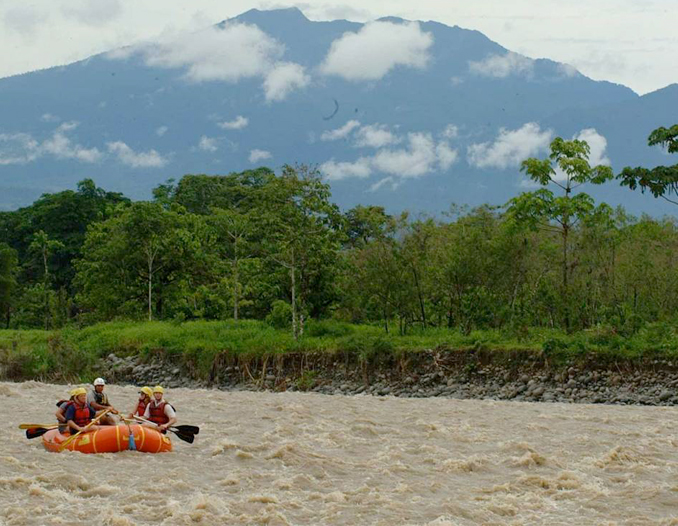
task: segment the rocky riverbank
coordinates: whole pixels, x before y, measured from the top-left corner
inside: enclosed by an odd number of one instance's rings
[[[669,360],[653,360],[641,362],[607,363],[586,362],[555,365],[532,353],[493,360],[491,352],[481,356],[474,353],[443,353],[431,351],[397,361],[393,359],[371,364],[353,363],[349,360],[325,356],[310,357],[303,355],[245,362],[236,360],[214,366],[207,379],[195,377],[185,365],[175,365],[160,361],[144,363],[133,357],[121,358],[111,354],[101,364],[102,373],[112,382],[141,385],[161,383],[171,388],[182,387],[196,388],[205,387],[233,390],[309,391],[325,394],[392,396],[416,398],[437,397],[464,399],[490,399],[541,402],[660,405],[678,405],[678,366]]]

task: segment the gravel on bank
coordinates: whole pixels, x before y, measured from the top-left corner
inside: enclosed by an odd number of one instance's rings
[[[437,397],[464,399],[489,399],[522,401],[609,404],[627,404],[661,406],[678,405],[678,368],[668,360],[656,360],[631,366],[627,364],[608,366],[575,365],[556,367],[532,363],[519,364],[463,362],[443,363],[434,357],[404,371],[397,370],[393,367],[373,367],[368,371],[363,367],[348,367],[341,362],[300,371],[265,365],[254,373],[248,368],[236,364],[224,366],[209,380],[192,378],[183,367],[161,362],[143,363],[134,357],[121,358],[111,353],[101,364],[101,374],[113,382],[141,385],[162,384],[170,388],[183,387],[193,388],[208,387],[226,390],[308,391],[325,394],[392,396],[414,398]]]

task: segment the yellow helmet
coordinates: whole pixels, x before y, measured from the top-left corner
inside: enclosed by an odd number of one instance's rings
[[[86,389],[81,387],[79,388],[77,388],[71,391],[72,395],[73,396],[77,396],[85,394],[86,396],[87,392]]]
[[[157,385],[153,388],[152,392],[155,393],[163,393],[164,395],[164,390],[162,386],[158,385]]]
[[[139,392],[141,392],[145,394],[150,397],[154,396],[153,395],[153,390],[149,387],[147,386],[145,386],[141,388]]]
[[[77,395],[77,391],[81,388],[74,388],[69,391],[69,396],[72,397],[76,396]]]

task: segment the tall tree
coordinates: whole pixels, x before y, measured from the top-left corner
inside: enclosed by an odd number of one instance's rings
[[[9,327],[13,298],[16,287],[16,273],[18,261],[17,252],[6,244],[0,242],[0,310],[6,321],[6,327]]]
[[[227,210],[214,208],[208,222],[216,232],[219,251],[223,259],[227,260],[230,264],[232,284],[233,320],[239,320],[239,308],[242,298],[242,274],[241,269],[243,261],[254,257],[254,250],[252,243],[254,228],[252,214],[238,212],[237,208]]]
[[[590,166],[588,158],[591,150],[585,140],[564,140],[558,137],[551,142],[551,154],[545,159],[530,158],[522,162],[521,168],[533,181],[541,185],[542,189],[522,194],[508,202],[508,213],[518,221],[540,229],[557,233],[561,236],[562,259],[561,264],[565,327],[569,328],[571,324],[570,313],[570,293],[569,278],[571,270],[570,261],[570,235],[574,227],[594,210],[595,206],[593,199],[584,192],[572,193],[586,183],[599,185],[613,178],[611,167],[602,165]],[[561,190],[561,195],[557,196],[550,190],[545,187],[552,184]]]
[[[294,337],[298,338],[304,331],[304,309],[313,285],[328,279],[336,260],[342,233],[342,219],[337,206],[330,202],[330,190],[328,185],[322,182],[320,173],[316,169],[305,166],[293,166],[285,165],[282,174],[264,187],[256,212],[264,249],[268,258],[287,271],[289,278],[289,287],[292,310],[292,329]]]

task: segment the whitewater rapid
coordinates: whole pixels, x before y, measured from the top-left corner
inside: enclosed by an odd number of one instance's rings
[[[193,446],[174,438],[174,453],[153,455],[130,452],[100,455],[45,452],[39,439],[29,441],[17,427],[20,422],[51,423],[55,400],[66,395],[67,387],[27,382],[20,384],[0,383],[0,417],[4,425],[0,447],[0,525],[194,525],[198,524],[337,525],[678,525],[678,410],[673,408],[531,403],[357,396],[352,397],[294,393],[261,393],[179,389],[169,390],[167,397],[176,407],[181,421],[202,427]],[[110,399],[119,409],[131,410],[136,400],[136,388],[107,386]]]

